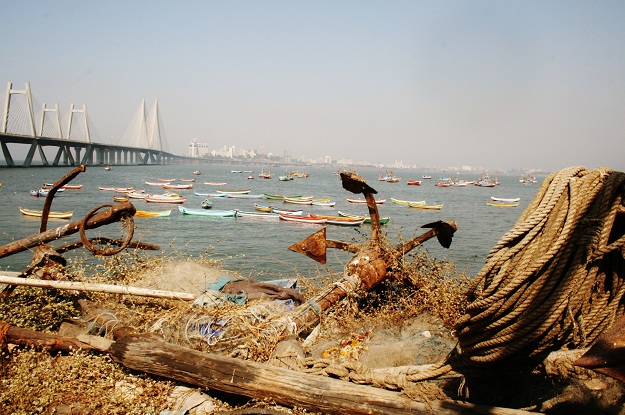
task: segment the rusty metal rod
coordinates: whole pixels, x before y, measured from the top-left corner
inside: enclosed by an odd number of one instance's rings
[[[378,208],[373,193],[364,193],[367,204],[368,209],[371,220],[371,235],[370,239],[373,244],[379,244],[381,236],[381,231],[380,218]]]
[[[332,248],[354,253],[358,252],[361,248],[361,244],[357,244],[339,241],[338,240],[326,239],[326,247],[328,248]]]
[[[15,241],[0,247],[0,258],[24,251],[40,244],[45,243],[59,239],[65,236],[79,232],[83,220],[72,222],[72,223]],[[132,203],[128,202],[124,202],[96,214],[87,220],[85,227],[87,229],[92,229],[119,221],[126,215],[135,215],[136,209]]]
[[[439,237],[439,234],[447,231],[453,234],[457,229],[457,225],[454,220],[447,222],[441,222],[439,226],[434,227],[425,233],[419,236],[397,245],[390,253],[390,259],[393,261],[402,256],[431,238],[435,236]]]
[[[96,238],[91,238],[90,241],[91,243],[112,245],[119,246],[123,244],[124,240],[102,237],[98,237]],[[141,242],[135,242],[131,241],[128,245],[128,248],[148,250],[160,250],[160,246],[152,244]],[[70,243],[66,244],[55,249],[56,253],[64,253],[69,251],[73,249],[79,248],[83,246],[83,241],[77,241]]]
[[[40,233],[45,232],[47,227],[48,217],[52,202],[55,195],[58,189],[64,185],[68,183],[80,173],[85,171],[86,169],[84,165],[79,165],[56,182],[48,192],[44,205],[42,213],[42,217],[40,227]]]

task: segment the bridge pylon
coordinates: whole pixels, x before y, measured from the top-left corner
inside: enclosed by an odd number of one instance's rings
[[[68,122],[67,135],[66,139],[69,140],[71,139],[71,135],[74,117],[74,113],[81,113],[85,116],[83,118],[84,120],[84,130],[86,137],[86,142],[91,144],[91,139],[89,127],[87,109],[84,103],[82,109],[76,109],[74,105],[75,104],[71,104],[69,112]]]
[[[146,108],[145,97],[141,102],[132,123],[134,127],[129,130],[131,130],[130,135],[136,147],[147,148],[154,150],[162,151],[163,149],[162,136],[161,138],[160,115],[158,109],[158,100],[155,101],[150,113],[146,115]]]
[[[45,102],[42,106],[41,115],[41,120],[40,124],[39,137],[42,137],[46,136],[44,132],[44,127],[47,126],[46,121],[46,113],[51,113],[55,114],[54,120],[56,124],[52,126],[52,128],[56,134],[56,138],[63,139],[63,134],[61,126],[61,117],[58,104],[55,104],[54,108],[48,108]],[[47,132],[50,129],[46,129]],[[53,135],[49,137],[54,137]]]
[[[34,138],[36,135],[33,104],[32,94],[30,88],[30,83],[26,81],[24,90],[12,89],[12,82],[8,82],[5,97],[5,102],[0,129],[0,133],[7,133],[7,130],[11,105],[11,95],[26,95],[28,109],[27,110],[29,119],[27,121],[28,134],[23,134]]]

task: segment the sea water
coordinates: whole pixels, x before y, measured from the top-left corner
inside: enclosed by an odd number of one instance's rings
[[[438,176],[432,172],[433,179],[423,181],[420,186],[406,185],[408,179],[421,180],[422,170],[402,170],[395,173],[403,179],[396,183],[378,181],[378,169],[358,169],[358,173],[377,191],[376,200],[386,199],[385,203],[378,205],[380,216],[392,218],[383,230],[393,245],[427,231],[422,225],[439,220],[455,220],[458,226],[450,249],[442,248],[434,238],[418,247],[438,259],[450,260],[470,277],[476,275],[484,264],[488,252],[514,224],[536,194],[540,184],[523,185],[517,175],[498,175],[500,184],[495,187],[468,186],[443,188],[435,186]],[[303,255],[289,250],[289,246],[323,228],[319,225],[294,223],[280,220],[189,216],[180,214],[177,205],[149,203],[139,199],[130,199],[139,211],[173,209],[169,217],[137,218],[133,240],[158,245],[161,250],[149,252],[153,255],[180,255],[191,258],[205,257],[220,260],[224,268],[258,280],[268,280],[293,275],[315,275],[319,272],[340,272],[353,254],[331,249],[327,252],[327,263],[322,265]],[[197,209],[204,198],[193,193],[213,193],[217,190],[236,190],[249,189],[251,194],[303,195],[330,199],[337,204],[333,207],[296,205],[268,199],[211,198],[214,209],[234,209],[254,211],[254,203],[294,209],[317,214],[336,215],[338,211],[367,216],[367,205],[349,203],[346,198],[363,197],[344,190],[335,169],[308,168],[309,177],[286,181],[277,180],[285,168],[274,168],[272,180],[259,178],[261,167],[255,168],[219,165],[152,165],[148,166],[114,166],[110,172],[98,167],[89,166],[70,183],[83,185],[82,190],[66,190],[54,197],[52,211],[75,211],[72,220],[50,220],[47,230],[81,219],[91,210],[103,204],[114,204],[115,192],[99,190],[99,187],[129,187],[155,194],[165,193],[165,188],[145,184],[163,179],[176,179],[176,183],[189,184],[180,179],[195,179],[193,190],[175,190],[187,199],[183,206]],[[42,210],[45,198],[31,196],[29,191],[38,189],[45,183],[54,183],[70,171],[73,167],[0,168],[0,246],[39,233],[40,219],[22,216],[18,207]],[[362,243],[370,236],[370,225],[347,227],[328,225],[326,229],[328,239]],[[22,271],[30,262],[33,255],[27,251],[0,259],[0,270]],[[125,232],[118,223],[87,231],[87,237],[104,236],[123,237]],[[427,204],[444,204],[442,210],[422,210],[392,203],[391,198],[415,201],[425,200]],[[521,197],[518,207],[493,207],[486,204],[492,196],[507,198]],[[80,240],[77,233],[51,243],[55,246]],[[462,178],[468,180],[477,179],[482,173],[465,173]],[[204,182],[227,182],[219,187]],[[202,175],[193,175],[194,170],[200,170]],[[74,251],[87,252],[83,247]]]

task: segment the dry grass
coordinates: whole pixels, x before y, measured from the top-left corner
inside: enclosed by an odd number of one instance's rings
[[[81,294],[20,287],[5,301],[0,303],[0,320],[25,328],[51,333],[56,331],[63,320],[82,315],[77,300],[86,296],[100,306],[113,312],[119,322],[106,326],[105,337],[111,337],[110,331],[116,324],[129,326],[138,332],[158,332],[168,340],[199,350],[230,355],[258,361],[267,361],[273,347],[281,338],[279,333],[267,329],[275,310],[263,305],[248,307],[229,305],[214,309],[194,308],[187,302],[95,293]],[[166,400],[174,383],[148,375],[134,374],[113,362],[105,355],[79,353],[65,356],[27,350],[5,349],[1,356],[3,369],[0,375],[0,413],[23,414],[44,414],[51,405],[60,403],[86,408],[92,413],[156,414],[167,408]],[[368,293],[347,298],[323,320],[322,329],[332,331],[338,324],[343,330],[361,326],[366,321],[389,325],[401,325],[406,319],[426,312],[439,317],[447,326],[451,326],[456,318],[462,314],[467,301],[463,295],[467,280],[458,274],[452,264],[435,261],[424,253],[417,253],[394,265],[387,281]],[[178,258],[161,259],[142,255],[136,252],[128,252],[105,259],[101,264],[74,263],[65,279],[131,284],[146,270],[158,265],[159,261],[182,260]],[[194,336],[189,329],[194,321],[217,322],[225,317],[228,322],[228,332],[216,342],[207,341],[206,336]],[[311,298],[329,283],[339,280],[340,275],[320,275],[316,278],[300,280],[300,285],[306,297]],[[207,258],[200,258],[205,264],[214,266],[215,262]]]
[[[113,362],[105,355],[93,355],[81,353],[52,356],[49,353],[15,349],[10,352],[4,350],[0,356],[3,367],[0,392],[0,414],[46,414],[52,406],[66,405],[72,408],[75,414],[79,408],[88,409],[89,413],[114,414],[157,414],[166,407],[166,400],[173,387],[173,383],[140,374],[133,374]]]

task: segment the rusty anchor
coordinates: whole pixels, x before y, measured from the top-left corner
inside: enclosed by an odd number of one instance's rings
[[[143,243],[136,243],[131,241],[134,231],[133,215],[137,212],[133,204],[127,201],[116,205],[102,205],[92,209],[83,219],[46,231],[50,209],[55,193],[63,186],[68,183],[80,173],[85,171],[85,165],[79,165],[59,180],[50,188],[43,207],[40,229],[39,233],[10,243],[0,247],[0,258],[8,256],[31,249],[33,250],[33,259],[20,276],[26,277],[38,269],[43,270],[41,277],[45,279],[54,279],[59,267],[63,267],[66,263],[61,254],[70,250],[83,246],[96,255],[107,256],[114,255],[129,247],[152,250],[159,250],[159,246]],[[86,230],[99,227],[121,221],[126,229],[126,236],[122,239],[106,238],[102,237],[90,238],[86,237]],[[80,236],[80,241],[64,245],[58,248],[54,248],[47,243],[78,232]],[[10,294],[15,286],[7,286],[0,293],[0,298],[4,298]],[[104,244],[117,247],[104,249],[98,248],[93,244]]]
[[[599,336],[595,343],[580,358],[573,362],[573,365],[587,368],[611,377],[625,383],[625,317],[621,317],[615,321],[611,328],[607,330]]]
[[[388,267],[399,258],[431,238],[436,237],[443,247],[448,248],[451,244],[453,236],[458,227],[455,221],[438,221],[422,225],[421,228],[431,228],[427,232],[398,245],[391,249],[385,249],[382,243],[382,236],[380,218],[374,196],[378,192],[368,185],[362,177],[353,172],[344,172],[340,174],[343,188],[353,193],[362,193],[365,197],[371,221],[371,234],[370,241],[362,245],[326,239],[326,227],[301,241],[289,246],[290,250],[301,253],[323,264],[326,260],[326,252],[328,247],[356,253],[345,267],[344,275],[341,279],[315,298],[302,305],[295,310],[295,321],[299,331],[318,324],[321,313],[350,293],[359,290],[368,290],[386,278]]]

